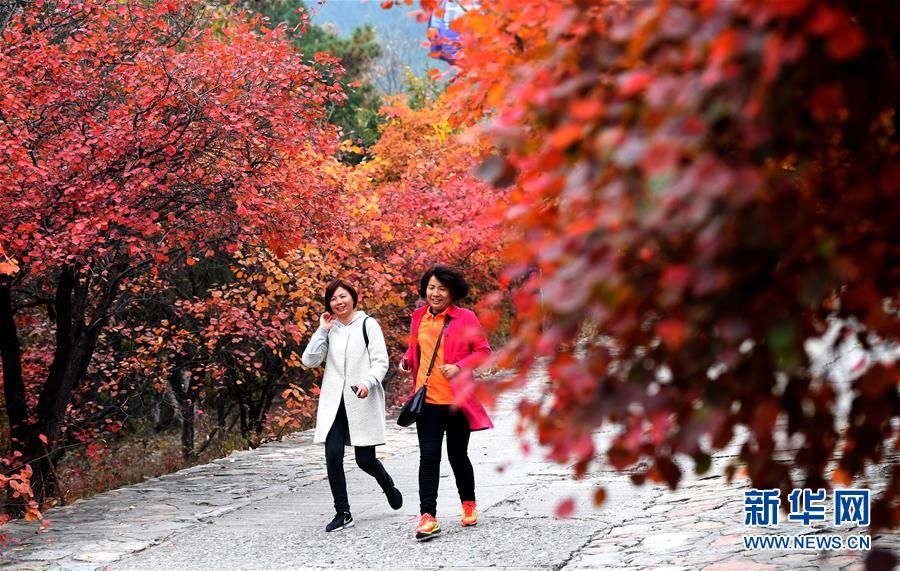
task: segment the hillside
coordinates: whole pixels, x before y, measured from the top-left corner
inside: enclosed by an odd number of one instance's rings
[[[359,0],[326,0],[322,2],[309,2],[308,6],[313,15],[313,22],[324,27],[330,27],[341,36],[348,36],[355,28],[369,24],[374,28],[380,42],[385,50],[385,55],[379,61],[379,69],[372,74],[377,86],[382,92],[395,93],[403,88],[398,83],[403,76],[403,69],[406,65],[417,74],[421,74],[430,68],[446,69],[446,63],[428,57],[427,49],[422,45],[426,38],[427,23],[419,22],[411,12],[414,7],[398,6],[388,10],[382,9],[379,2]]]

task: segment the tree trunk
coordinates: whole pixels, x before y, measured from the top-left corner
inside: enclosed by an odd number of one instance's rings
[[[0,284],[0,357],[2,361],[4,398],[11,431],[14,436],[27,422],[29,414],[26,399],[24,383],[22,374],[21,351],[12,307],[11,290],[11,284]]]
[[[116,278],[106,281],[89,316],[88,311],[91,288],[90,277],[82,277],[80,281],[74,267],[63,268],[59,273],[51,317],[56,324],[54,355],[35,412],[36,420],[32,422],[17,416],[22,413],[21,405],[16,409],[16,399],[7,399],[7,411],[10,416],[10,425],[20,427],[17,433],[10,432],[14,438],[13,449],[21,452],[23,462],[31,465],[33,474],[31,482],[35,500],[39,503],[56,494],[55,464],[64,454],[58,447],[66,412],[75,390],[84,378],[101,332],[108,321],[110,309],[118,294],[118,284],[126,267],[119,263],[110,274]],[[0,321],[4,330],[4,367],[6,367],[6,351],[13,357],[17,349],[8,342],[11,305],[1,296]],[[19,391],[24,400],[24,386],[12,386],[13,397]]]
[[[255,420],[255,431],[258,439],[261,438],[267,416],[273,402],[278,382],[281,378],[281,366],[276,366],[267,376],[267,380],[262,390],[260,397],[260,403],[257,410]]]
[[[183,459],[187,462],[193,461],[195,456],[194,451],[194,415],[193,402],[190,401],[182,405],[182,449]]]
[[[42,424],[30,422],[21,363],[21,348],[18,338],[12,305],[11,283],[0,283],[0,356],[2,360],[4,400],[10,428],[10,434],[13,451],[21,452],[23,463],[31,464],[33,472],[31,486],[35,496],[40,501],[55,490],[54,471],[47,447],[39,438],[45,428]],[[23,504],[7,503],[7,511],[12,515],[18,516],[24,513]]]
[[[216,392],[215,400],[217,415],[217,426],[220,428],[224,428],[226,425],[227,419],[226,400],[221,390]]]
[[[238,406],[240,431],[243,438],[249,439],[250,435],[250,429],[248,417],[248,405],[242,390],[240,388],[236,383],[232,383],[232,388]]]
[[[42,505],[48,499],[57,495],[58,490],[57,483],[55,458],[49,445],[44,443],[40,437],[50,431],[50,427],[45,423],[39,422],[35,424],[29,424],[20,449],[23,461],[31,466],[32,472],[30,484],[35,501]],[[24,506],[13,506],[16,515],[22,515]]]
[[[195,458],[194,443],[194,428],[196,395],[192,388],[191,379],[183,367],[176,367],[172,372],[169,378],[169,384],[178,403],[182,430],[182,452],[183,458],[187,463]]]

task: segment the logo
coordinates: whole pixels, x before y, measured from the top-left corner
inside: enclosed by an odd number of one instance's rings
[[[794,489],[787,497],[789,510],[785,522],[805,527],[831,523],[837,528],[868,527],[870,518],[870,489],[843,489],[835,490],[829,503],[826,489]],[[761,534],[742,537],[744,550],[871,550],[871,538],[868,534],[852,535],[806,533],[801,535]],[[754,489],[744,492],[744,526],[771,529],[779,528],[780,507],[782,502],[779,489]],[[832,516],[829,520],[829,510]]]

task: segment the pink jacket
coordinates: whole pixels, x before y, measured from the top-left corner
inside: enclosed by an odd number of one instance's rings
[[[442,343],[445,364],[455,364],[461,368],[460,374],[449,382],[458,406],[466,414],[470,427],[474,431],[493,428],[493,424],[484,408],[470,390],[463,391],[462,387],[472,387],[474,369],[488,359],[492,350],[475,313],[452,304],[447,314],[451,320],[444,333]],[[418,344],[418,329],[428,306],[423,306],[414,311],[412,317],[410,341],[409,346],[404,356],[404,360],[411,365],[413,379],[416,379],[420,362],[420,352]]]

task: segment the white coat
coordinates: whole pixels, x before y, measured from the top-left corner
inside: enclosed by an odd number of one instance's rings
[[[356,311],[349,325],[345,325],[336,319],[330,331],[319,328],[304,351],[301,359],[304,365],[313,368],[325,362],[325,368],[318,405],[314,442],[324,444],[343,398],[348,419],[350,446],[367,446],[384,444],[386,439],[385,416],[385,397],[382,382],[389,366],[388,354],[382,330],[374,318],[367,319],[364,311]],[[362,383],[369,387],[369,395],[363,399],[358,398],[349,387]],[[362,327],[365,320],[369,339],[368,350],[365,344]]]

